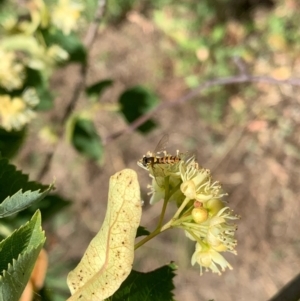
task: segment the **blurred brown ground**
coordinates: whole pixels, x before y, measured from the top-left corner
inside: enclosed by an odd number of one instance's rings
[[[300,243],[299,239],[300,219],[299,201],[300,189],[299,149],[300,143],[300,108],[299,89],[290,87],[252,84],[258,92],[256,98],[236,95],[229,100],[220,125],[213,126],[202,120],[198,112],[201,101],[201,96],[183,105],[159,112],[155,117],[160,126],[146,137],[136,133],[121,137],[108,144],[105,149],[105,162],[101,168],[79,156],[66,142],[60,143],[45,182],[56,178],[57,191],[74,202],[70,219],[56,229],[57,233],[48,233],[48,247],[51,263],[51,252],[60,252],[62,260],[77,259],[82,255],[89,241],[101,225],[105,213],[109,176],[124,168],[132,168],[138,172],[144,203],[142,225],[154,229],[161,203],[152,207],[148,204],[147,187],[149,180],[147,173],[136,165],[136,161],[149,150],[153,150],[164,133],[170,133],[169,151],[173,152],[178,149],[195,153],[200,164],[212,170],[213,178],[221,182],[225,191],[229,193],[228,201],[232,209],[242,216],[237,233],[238,245],[238,256],[231,255],[225,256],[235,269],[220,276],[209,273],[199,276],[199,269],[189,264],[194,245],[188,242],[183,233],[174,230],[157,237],[137,251],[134,268],[141,271],[152,270],[172,260],[178,265],[175,295],[176,300],[191,301],[212,299],[225,301],[234,300],[244,301],[257,300],[267,300],[300,271]],[[119,94],[127,87],[138,84],[143,84],[154,87],[163,101],[173,101],[188,90],[181,79],[175,78],[171,59],[161,50],[164,46],[164,40],[157,31],[144,32],[138,24],[127,21],[115,29],[104,29],[92,49],[88,83],[93,83],[101,79],[112,78],[115,82],[113,87],[107,91],[101,99],[102,103],[115,103]],[[60,95],[56,102],[55,111],[44,117],[49,120],[61,112],[70,96],[67,91],[71,91],[78,68],[71,66],[56,74],[52,81],[52,88]],[[37,155],[37,164],[41,164],[47,146],[36,142],[36,131],[43,122],[41,117],[31,131],[26,146],[18,161],[28,172],[33,144]],[[125,123],[117,112],[98,111],[97,126],[100,136],[105,137],[123,128]],[[235,122],[234,117],[239,105],[246,109],[242,121]],[[300,64],[299,59],[292,73],[293,78],[299,76]],[[264,117],[268,114],[274,114],[273,122]],[[78,105],[77,110],[84,107],[83,99]],[[175,208],[170,205],[168,217]]]

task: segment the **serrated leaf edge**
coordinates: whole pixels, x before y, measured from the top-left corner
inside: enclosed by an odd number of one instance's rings
[[[41,215],[40,210],[35,210],[37,211],[33,214],[32,218],[23,225],[19,227],[20,228],[14,230],[10,235],[10,236],[7,237],[0,242],[0,247],[2,243],[3,243],[12,236],[15,232],[20,231],[26,227],[27,227],[29,223],[33,221],[34,218],[39,219],[40,219],[41,222]],[[40,229],[42,233],[45,239],[46,239],[45,232],[46,231],[42,230],[42,226],[40,224],[39,231]],[[40,215],[38,216],[36,218],[36,215]],[[21,253],[19,254],[23,254],[25,253]]]
[[[16,193],[10,196],[7,196],[0,204],[0,208],[5,206],[7,202],[11,201],[9,200],[18,195],[23,196],[27,193],[37,193],[38,195],[37,199],[41,197],[42,197],[40,200],[44,198],[53,188],[54,190],[54,182],[50,184],[47,189],[43,190],[42,189],[34,190],[27,190],[23,192],[22,193],[23,189],[18,190]],[[0,213],[0,218],[2,218],[19,212],[29,207],[34,203],[32,202],[23,207],[22,207],[18,210],[8,214],[4,213]],[[45,194],[43,197],[41,196],[44,194]]]
[[[17,259],[13,259],[13,263],[12,264],[10,263],[8,264],[8,268],[5,270],[3,270],[3,278],[5,278],[5,274],[7,274],[13,271],[15,266],[15,262],[16,264],[20,259],[22,257],[29,254],[35,250],[41,249],[43,246],[46,240],[46,237],[44,237],[44,239],[40,242],[38,246],[34,247],[28,248],[28,250],[19,254]],[[1,275],[0,278],[1,280]]]

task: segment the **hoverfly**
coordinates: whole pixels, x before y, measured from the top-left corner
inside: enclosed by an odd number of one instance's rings
[[[140,161],[141,164],[147,169],[152,169],[154,175],[156,168],[154,168],[158,165],[167,164],[173,164],[178,163],[181,159],[180,155],[178,150],[176,155],[171,155],[166,152],[165,149],[169,139],[168,133],[161,138],[156,147],[153,153],[152,152],[148,152]],[[163,153],[163,156],[157,156],[157,154],[161,154],[159,153]]]

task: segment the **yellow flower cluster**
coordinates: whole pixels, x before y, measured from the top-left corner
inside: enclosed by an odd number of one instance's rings
[[[59,0],[56,6],[54,7],[52,15],[52,21],[54,25],[58,28],[60,28],[65,35],[69,35],[72,31],[78,29],[78,22],[80,18],[81,14],[84,9],[84,8],[83,4],[78,1],[76,2],[73,0]]]
[[[33,119],[35,115],[33,108],[38,104],[39,100],[34,89],[28,89],[19,97],[12,97],[9,95],[0,95],[0,125],[8,131],[15,130],[21,130],[23,126]]]
[[[58,0],[51,7],[45,4],[44,0],[32,0],[26,1],[16,8],[16,14],[11,13],[1,20],[0,26],[2,29],[1,33],[0,54],[0,89],[2,94],[0,94],[0,126],[8,131],[15,130],[19,130],[29,122],[30,122],[35,115],[33,109],[39,101],[33,87],[25,87],[27,72],[30,68],[38,71],[43,79],[47,80],[56,66],[61,62],[67,60],[69,55],[67,51],[57,44],[47,45],[44,33],[47,32],[55,33],[59,28],[66,36],[78,28],[79,20],[84,7],[82,0]],[[19,10],[26,18],[18,16]]]
[[[24,79],[25,74],[24,71],[24,65],[17,58],[16,54],[13,52],[9,51],[5,51],[5,50],[0,48],[0,86],[1,86],[7,90],[10,91],[14,89],[18,89],[22,87]]]
[[[44,0],[33,0],[24,2],[22,9],[30,15],[30,19],[20,19],[16,16],[10,15],[6,17],[1,25],[9,34],[23,33],[27,35],[32,35],[36,32],[38,28],[47,28],[51,26],[61,30],[65,35],[69,35],[73,31],[77,30],[82,13],[85,7],[84,5],[84,1],[80,0],[59,0],[54,4],[50,6],[45,4]]]
[[[184,155],[179,153],[175,156],[165,153],[160,158],[148,152],[148,160],[142,159],[138,162],[139,166],[149,171],[152,179],[151,194],[150,204],[154,204],[163,198],[165,202],[176,201],[178,207],[177,211],[171,220],[161,228],[161,232],[169,228],[180,228],[184,230],[188,238],[196,242],[195,251],[191,260],[192,265],[198,263],[200,267],[200,275],[204,269],[220,274],[227,268],[232,269],[231,265],[227,262],[221,253],[228,251],[236,255],[235,247],[237,242],[234,236],[237,226],[231,221],[239,219],[229,208],[222,199],[225,194],[222,191],[220,183],[213,181],[209,170],[200,167],[193,156],[189,158]]]

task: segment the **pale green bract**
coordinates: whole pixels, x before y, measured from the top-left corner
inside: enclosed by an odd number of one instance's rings
[[[68,285],[72,295],[67,301],[73,301],[77,300],[84,301],[98,301],[103,300],[109,297],[119,288],[121,284],[127,277],[131,271],[134,257],[134,241],[141,217],[141,209],[140,188],[135,171],[129,169],[125,169],[112,176],[110,180],[107,212],[103,224],[100,230],[89,245],[83,257],[77,267],[69,273],[67,280]]]

